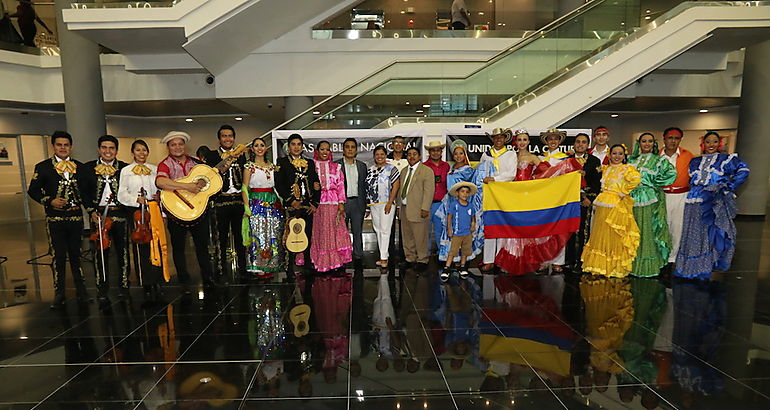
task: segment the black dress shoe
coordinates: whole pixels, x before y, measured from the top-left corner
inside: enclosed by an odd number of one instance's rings
[[[57,293],[54,299],[50,305],[50,309],[54,310],[62,308],[65,304],[65,297],[63,293]]]

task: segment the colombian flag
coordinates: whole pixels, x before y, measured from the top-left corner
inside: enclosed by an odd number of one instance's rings
[[[516,312],[493,309],[485,309],[483,318],[480,324],[480,356],[487,360],[492,360],[532,366],[537,369],[543,369],[565,377],[570,372],[571,352],[574,342],[574,335],[569,327],[562,322],[555,321],[551,323],[541,317],[520,311]]]
[[[483,185],[483,209],[484,231],[486,239],[507,238],[535,238],[578,231],[580,216],[580,193],[581,175],[577,171],[556,177],[526,181],[504,182],[491,182]]]

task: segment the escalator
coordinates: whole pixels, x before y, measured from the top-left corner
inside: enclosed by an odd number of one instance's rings
[[[717,40],[722,44],[734,42],[731,46],[738,49],[767,38],[770,25],[770,2],[667,2],[665,10],[642,9],[644,3],[634,0],[593,0],[526,37],[510,48],[475,66],[468,62],[397,62],[327,98],[306,111],[280,125],[275,129],[324,129],[413,127],[417,124],[482,123],[486,128],[499,127],[547,128],[563,123],[695,46]]]

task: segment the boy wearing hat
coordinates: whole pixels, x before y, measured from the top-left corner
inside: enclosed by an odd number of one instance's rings
[[[597,157],[600,161],[602,165],[609,165],[609,148],[608,144],[609,138],[609,132],[607,128],[603,126],[599,126],[594,130],[593,137],[593,141],[595,145],[588,152],[588,153]]]
[[[450,247],[445,266],[440,275],[441,280],[445,282],[449,279],[450,271],[454,258],[460,255],[460,264],[461,268],[459,272],[462,279],[468,276],[467,263],[467,256],[472,254],[473,233],[476,227],[475,213],[468,199],[473,195],[477,193],[477,188],[474,183],[466,182],[459,182],[450,189],[449,194],[456,198],[449,206],[446,222],[447,224],[446,229],[451,241]]]
[[[209,226],[207,213],[205,213],[195,221],[184,222],[168,215],[167,222],[172,247],[174,264],[176,268],[179,282],[186,286],[190,279],[185,256],[186,232],[191,234],[195,247],[197,260],[201,269],[201,274],[204,285],[209,286],[214,285],[211,263],[208,250],[209,232]],[[185,190],[197,194],[206,183],[202,179],[195,183],[189,183],[177,182],[176,180],[188,175],[194,166],[203,163],[199,159],[186,154],[186,144],[191,139],[187,133],[180,131],[171,131],[160,141],[168,147],[169,155],[158,164],[156,183],[158,188],[164,190]]]

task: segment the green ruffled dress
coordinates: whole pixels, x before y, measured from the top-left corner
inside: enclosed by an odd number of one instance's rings
[[[651,153],[638,154],[629,157],[629,164],[634,166],[641,174],[641,183],[630,194],[634,201],[633,214],[640,231],[640,242],[630,275],[642,277],[649,277],[658,275],[662,267],[667,263],[671,248],[671,237],[667,223],[667,214],[664,194],[661,188],[673,183],[677,175],[675,167],[665,158],[659,155]]]

